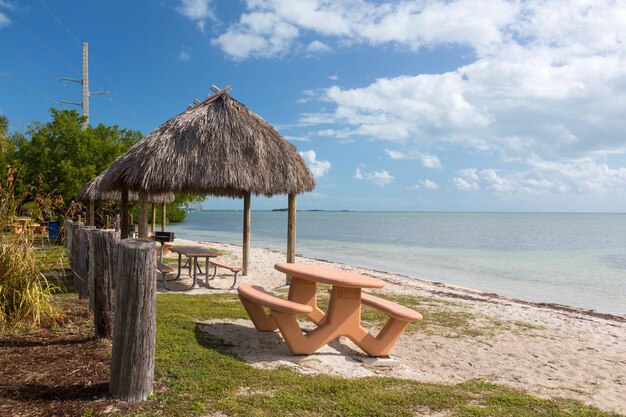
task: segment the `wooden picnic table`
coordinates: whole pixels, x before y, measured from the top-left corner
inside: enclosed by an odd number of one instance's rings
[[[197,263],[199,258],[205,258],[205,273],[200,272],[200,275],[205,275],[207,282],[207,287],[210,287],[208,282],[209,278],[209,261],[211,257],[217,257],[222,255],[216,252],[212,252],[203,248],[171,247],[170,251],[178,254],[178,274],[174,280],[179,279],[181,275],[181,270],[182,268],[181,263],[183,255],[187,257],[189,262],[189,275],[191,275],[193,279],[192,285],[189,289],[199,288],[197,281],[198,272],[197,271],[198,267]],[[193,275],[191,272],[193,267]]]
[[[311,354],[327,343],[341,336],[346,336],[351,340],[369,356],[386,356],[411,320],[421,320],[422,316],[417,312],[387,300],[368,294],[362,294],[362,288],[381,288],[385,285],[382,280],[348,271],[308,265],[285,263],[277,263],[274,268],[291,276],[288,300],[284,300],[269,293],[260,287],[242,285],[238,287],[240,298],[257,329],[261,331],[271,331],[279,328],[292,354]],[[361,326],[361,309],[362,303],[383,311],[390,317],[384,327],[374,336]],[[327,312],[322,311],[317,305],[317,282],[331,285],[331,294]],[[296,317],[303,314],[317,324],[317,328],[305,334],[300,328]],[[264,313],[263,306],[270,308],[271,314]]]

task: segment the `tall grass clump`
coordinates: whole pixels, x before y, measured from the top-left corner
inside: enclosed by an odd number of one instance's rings
[[[36,326],[55,321],[60,315],[60,311],[54,303],[52,295],[55,286],[48,282],[42,272],[41,267],[36,261],[32,232],[27,229],[18,234],[12,233],[11,228],[23,199],[14,197],[14,171],[9,169],[5,184],[0,183],[0,330],[11,328],[30,326]]]

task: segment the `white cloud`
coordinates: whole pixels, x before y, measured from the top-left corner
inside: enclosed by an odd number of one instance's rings
[[[432,181],[427,179],[421,181],[421,185],[426,189],[430,190],[434,190],[439,188],[439,185]]]
[[[382,187],[383,187],[392,182],[395,178],[389,172],[385,170],[379,171],[373,170],[375,171],[363,172],[358,166],[353,177],[358,180],[366,180],[371,182]]]
[[[527,169],[522,171],[510,172],[492,169],[479,169],[471,168],[458,171],[458,176],[452,179],[458,190],[465,191],[474,191],[483,189],[505,197],[526,199],[531,198],[538,198],[551,195],[576,194],[603,195],[601,194],[626,195],[626,168],[612,168],[604,163],[596,163],[589,159],[575,161],[561,162],[548,161],[537,159],[526,160]]]
[[[189,61],[191,58],[190,48],[183,48],[179,53],[177,57],[179,58],[177,59],[184,61]]]
[[[471,182],[464,179],[460,177],[456,177],[451,180],[459,191],[474,191],[479,189],[479,185],[475,182]]]
[[[384,150],[390,158],[394,160],[419,160],[425,168],[441,168],[442,166],[439,158],[435,155],[424,153],[419,152],[413,150],[406,153],[401,152],[387,149]]]
[[[329,52],[332,50],[329,46],[322,42],[316,40],[312,42],[307,46],[306,51],[311,54],[316,54]]]
[[[290,141],[301,142],[308,142],[312,141],[308,138],[303,136],[295,136],[288,135],[284,136],[284,138]]]
[[[312,150],[301,152],[299,153],[305,161],[307,165],[315,177],[317,178],[321,177],[326,174],[331,167],[331,163],[329,161],[321,160],[316,160],[316,153]]]
[[[373,139],[402,143],[405,155],[419,155],[436,144],[498,155],[505,161],[522,161],[535,157],[545,160],[573,161],[588,158],[595,160],[609,154],[626,154],[623,133],[626,129],[626,56],[623,46],[626,42],[626,8],[623,3],[606,0],[570,2],[523,2],[499,0],[470,1],[388,2],[311,0],[297,3],[274,0],[257,0],[248,2],[248,10],[225,34],[245,34],[260,45],[237,50],[239,60],[251,56],[274,56],[288,51],[305,34],[335,40],[338,45],[362,44],[377,45],[389,44],[414,49],[459,44],[472,48],[473,62],[446,73],[416,74],[382,78],[360,88],[346,88],[336,85],[321,91],[309,100],[319,100],[324,110],[301,115],[300,122],[307,125],[333,124],[319,131],[321,135],[347,140]],[[247,20],[260,12],[293,29],[278,47],[271,39],[281,30],[256,26]],[[436,168],[437,160],[424,161]]]
[[[201,31],[204,31],[206,20],[215,20],[215,15],[212,6],[212,0],[180,0],[180,5],[177,9],[178,12],[196,23]]]
[[[16,2],[14,1],[4,0],[0,0],[0,8],[5,8],[12,11],[16,11],[18,10],[18,6]]]
[[[434,190],[439,188],[439,185],[431,180],[426,179],[424,180],[420,180],[419,183],[411,186],[407,187],[407,190],[414,191],[423,189],[430,190]]]
[[[335,81],[339,80],[339,76],[335,74],[328,76],[328,79],[334,81]]]
[[[212,41],[212,44],[218,46],[235,60],[243,60],[250,56],[269,57],[278,55],[287,51],[289,46],[299,35],[299,30],[296,26],[282,20],[273,14],[264,12],[256,12],[242,15],[240,22],[226,32]]]
[[[4,8],[5,9],[12,11],[17,11],[18,9],[17,4],[14,2],[6,0],[0,0],[0,9]],[[0,28],[7,26],[11,24],[11,22],[7,16],[1,12],[0,13]]]
[[[310,0],[295,2],[280,0],[256,0],[247,2],[247,11],[240,16],[239,21],[229,27],[216,43],[222,50],[236,59],[244,59],[251,56],[270,57],[286,52],[291,49],[301,33],[312,33],[319,36],[338,37],[343,44],[362,43],[373,45],[392,43],[412,49],[446,43],[455,43],[469,45],[481,50],[487,50],[504,39],[500,30],[512,21],[519,8],[515,4],[500,0],[464,0],[449,2],[390,1],[379,3],[361,0],[354,0],[338,2],[331,0]],[[284,39],[279,48],[269,47],[271,38],[277,35],[275,30],[260,29],[254,23],[258,15],[270,16],[275,23],[297,28],[298,34]],[[258,46],[244,51],[237,51],[229,47],[225,40],[244,36]]]

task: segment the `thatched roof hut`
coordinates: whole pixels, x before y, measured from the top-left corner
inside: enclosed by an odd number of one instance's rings
[[[121,192],[118,190],[112,190],[104,191],[101,187],[101,181],[106,171],[90,181],[81,188],[74,198],[78,201],[85,202],[120,201],[121,199]],[[163,192],[163,193],[148,194],[148,202],[155,204],[170,203],[174,201],[175,197],[172,192]],[[139,193],[135,192],[129,192],[129,201],[134,202],[139,201]]]
[[[101,182],[106,171],[90,181],[82,187],[76,195],[75,200],[87,203],[89,212],[88,219],[90,225],[94,225],[94,207],[96,202],[113,201],[121,201],[122,192],[116,190],[102,191]],[[155,211],[154,204],[165,204],[173,202],[175,198],[173,192],[152,193],[147,196],[147,201],[153,204],[153,233],[154,231]],[[128,200],[132,202],[140,201],[139,193],[130,191]]]
[[[244,226],[243,259],[244,276],[247,272],[250,223],[250,194],[268,196],[289,194],[288,262],[293,262],[295,255],[295,196],[300,193],[313,191],[315,184],[314,177],[295,147],[280,135],[269,123],[242,104],[228,95],[229,87],[222,89],[212,86],[214,94],[201,101],[196,100],[187,110],[168,120],[136,144],[126,153],[113,162],[102,180],[102,189],[137,191],[151,193],[169,191],[179,191],[202,195],[224,196],[244,199]]]
[[[314,178],[295,146],[283,138],[270,124],[229,95],[224,89],[167,121],[136,144],[110,166],[103,181],[103,189],[119,189],[140,190],[150,192],[179,191],[197,194],[242,198],[248,191],[255,195],[272,196],[282,194],[295,194],[312,191],[315,186]]]

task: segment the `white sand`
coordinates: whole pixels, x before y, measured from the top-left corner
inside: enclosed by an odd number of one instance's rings
[[[414,327],[412,332],[402,336],[391,352],[391,359],[371,361],[346,338],[339,339],[310,356],[291,356],[278,333],[257,333],[249,320],[213,321],[202,325],[205,332],[234,344],[235,353],[254,366],[268,368],[285,365],[307,374],[325,373],[349,377],[381,375],[412,379],[423,382],[456,383],[475,378],[508,385],[544,397],[569,397],[606,410],[626,413],[626,320],[622,317],[605,317],[573,309],[535,304],[407,276],[306,258],[298,257],[295,262],[354,270],[387,281],[383,292],[433,298],[424,314],[427,322],[431,312],[453,312],[472,315],[470,329],[432,326]],[[240,278],[239,282],[252,283],[276,290],[284,284],[284,276],[273,268],[274,263],[285,261],[284,253],[252,247],[250,262],[251,275]],[[228,253],[221,259],[241,266],[241,246],[176,239],[175,244],[208,246]],[[232,275],[225,270],[218,270],[218,276],[212,285],[227,288],[232,284]],[[205,288],[202,280],[201,288],[185,292],[189,294],[220,292]],[[192,282],[188,279],[171,283],[173,289]]]

